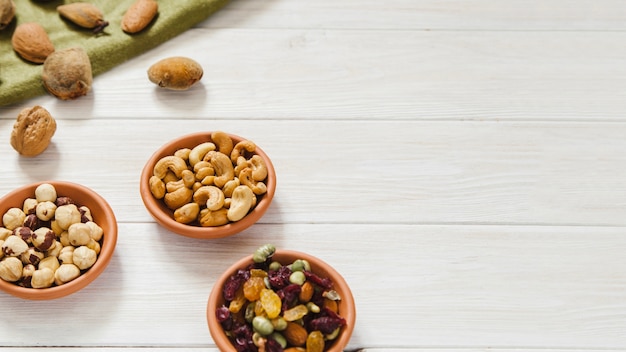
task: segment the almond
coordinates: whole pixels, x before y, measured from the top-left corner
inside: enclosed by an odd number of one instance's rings
[[[302,326],[298,324],[293,322],[289,322],[286,329],[283,331],[283,335],[286,339],[289,344],[293,346],[304,346],[306,342],[308,335],[307,330]]]
[[[35,22],[21,24],[16,27],[11,40],[13,48],[24,60],[39,64],[44,62],[48,55],[55,51],[54,45],[49,38],[47,33],[41,25]]]
[[[307,281],[301,286],[301,290],[299,294],[299,301],[305,303],[310,301],[314,293],[314,285]]]
[[[158,11],[158,3],[154,0],[136,0],[129,8],[122,18],[121,25],[122,30],[127,33],[136,33],[144,29],[155,17]]]

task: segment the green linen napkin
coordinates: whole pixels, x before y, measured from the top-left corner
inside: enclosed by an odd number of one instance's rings
[[[158,1],[159,9],[157,16],[147,28],[137,34],[127,34],[122,31],[120,25],[123,15],[135,0],[99,0],[83,1],[93,3],[103,12],[105,19],[109,24],[101,34],[93,34],[91,30],[79,27],[60,17],[55,8],[60,5],[78,1],[54,1],[14,0],[16,7],[16,16],[9,26],[0,31],[0,106],[7,105],[40,95],[47,94],[41,82],[42,65],[33,64],[21,59],[13,50],[11,44],[11,37],[17,25],[29,22],[38,22],[47,32],[56,50],[78,46],[82,47],[89,55],[94,76],[99,74],[172,38],[205,19],[226,4],[229,0],[168,0]]]

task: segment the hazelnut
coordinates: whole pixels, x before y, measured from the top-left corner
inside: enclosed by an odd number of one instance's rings
[[[38,266],[38,269],[48,268],[49,269],[53,271],[53,272],[57,270],[60,265],[60,264],[57,257],[44,257],[40,262]]]
[[[71,263],[63,264],[55,271],[54,276],[54,280],[55,284],[60,285],[71,281],[77,278],[80,274],[80,269],[75,265]]]
[[[36,267],[35,266],[31,264],[26,264],[28,265],[24,265],[22,272],[22,277],[20,281],[19,282],[20,285],[28,288],[32,287],[31,284],[32,276],[35,271],[36,271]]]
[[[48,221],[52,219],[54,217],[56,209],[58,208],[56,206],[53,202],[49,201],[45,201],[38,203],[36,207],[36,214],[39,219],[44,221]]]
[[[103,235],[103,230],[99,225],[92,221],[90,221],[85,224],[90,228],[91,232],[90,233],[92,239],[96,241],[100,241]]]
[[[52,230],[46,227],[41,227],[33,232],[32,238],[32,242],[34,246],[38,249],[42,251],[46,251],[54,245],[56,240],[56,236]]]
[[[28,228],[32,230],[34,230],[41,226],[41,222],[39,218],[38,218],[36,214],[28,214],[25,219],[23,225]]]
[[[81,222],[85,223],[89,221],[93,221],[93,216],[92,218],[91,212],[89,208],[85,206],[82,206],[78,208],[80,212],[81,216]]]
[[[33,214],[35,213],[35,209],[38,202],[36,199],[32,198],[27,198],[23,203],[23,212],[26,214]]]
[[[9,236],[13,234],[13,231],[7,229],[3,227],[0,227],[0,240],[4,240]]]
[[[20,257],[23,264],[31,264],[37,266],[39,263],[44,257],[44,253],[40,252],[36,248],[30,247],[28,250],[23,253],[22,253]]]
[[[91,238],[91,229],[88,224],[80,223],[75,223],[70,226],[68,230],[68,236],[70,244],[74,246],[81,246],[86,245],[90,242]]]
[[[51,287],[54,282],[54,271],[49,268],[45,267],[35,271],[32,276],[31,283],[32,288],[46,288]]]
[[[6,281],[10,282],[14,282],[18,280],[22,277],[23,264],[18,258],[12,257],[8,257],[0,261],[0,278]]]
[[[57,224],[61,229],[66,230],[73,224],[81,222],[81,214],[78,207],[74,204],[63,205],[58,207],[55,214],[55,220]]]
[[[31,228],[25,226],[21,226],[15,229],[14,228],[13,234],[19,237],[27,243],[27,244],[32,242],[32,236],[34,232]]]
[[[58,260],[63,264],[72,264],[73,262],[73,253],[75,249],[76,248],[70,245],[68,246],[63,246],[58,256]]]
[[[96,261],[97,255],[95,251],[91,249],[86,246],[80,246],[74,250],[73,255],[73,262],[78,268],[82,270],[90,268]]]
[[[18,227],[23,225],[26,215],[21,209],[17,208],[10,208],[3,216],[2,220],[3,220],[4,227],[10,230],[13,230]]]
[[[55,188],[52,184],[43,183],[38,186],[35,190],[35,195],[36,199],[38,202],[42,202],[46,201],[55,202],[57,198],[57,193]]]
[[[14,235],[7,237],[2,246],[3,255],[15,257],[19,256],[23,253],[28,250],[29,246],[23,239],[18,236]]]
[[[63,249],[63,245],[57,240],[55,240],[53,245],[46,251],[46,255],[48,256],[52,256],[57,257],[59,256],[61,250]]]

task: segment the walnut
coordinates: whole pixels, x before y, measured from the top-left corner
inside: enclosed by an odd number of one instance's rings
[[[43,152],[48,146],[56,130],[56,122],[47,110],[40,106],[33,106],[35,107],[23,109],[19,114],[15,123],[14,123],[10,141],[13,148],[22,155],[27,156],[35,156]]]

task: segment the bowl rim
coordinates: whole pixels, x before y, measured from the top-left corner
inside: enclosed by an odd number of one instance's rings
[[[56,180],[46,180],[21,186],[4,195],[0,200],[0,211],[3,215],[10,207],[16,207],[23,208],[17,202],[23,202],[25,199],[15,199],[18,194],[32,189],[33,197],[36,186],[46,183],[52,184],[55,188],[59,196],[68,196],[74,199],[76,197],[59,190],[69,189],[80,192],[86,197],[79,196],[78,198],[91,198],[96,203],[100,205],[106,216],[102,219],[98,219],[100,213],[95,212],[90,208],[95,221],[99,226],[106,222],[110,230],[104,234],[102,242],[101,251],[96,262],[88,271],[77,278],[65,284],[48,288],[37,289],[22,287],[0,279],[0,290],[20,298],[32,300],[45,300],[61,298],[77,292],[91,283],[106,269],[112,258],[117,243],[118,233],[117,221],[113,210],[107,201],[101,196],[90,188],[80,184],[72,182]],[[81,205],[84,202],[76,202]],[[8,207],[1,205],[5,203]]]
[[[334,287],[340,294],[342,298],[339,308],[343,308],[340,314],[346,321],[346,325],[327,352],[340,352],[346,347],[351,337],[354,330],[356,319],[356,307],[354,297],[349,286],[343,276],[331,266],[321,259],[310,254],[298,251],[285,249],[277,249],[272,257],[277,259],[286,258],[305,259],[313,266],[312,271],[315,273],[324,272],[328,277],[332,277]],[[230,352],[236,352],[236,350],[224,332],[215,315],[215,311],[219,305],[224,301],[221,289],[230,276],[234,274],[238,269],[243,268],[253,263],[252,255],[248,255],[238,260],[227,268],[219,277],[214,284],[208,298],[206,312],[209,331],[218,349]]]
[[[169,155],[173,155],[175,151],[181,148],[192,148],[197,145],[196,140],[210,141],[212,133],[217,131],[203,131],[183,135],[168,141],[155,151],[145,164],[141,172],[139,189],[142,200],[146,209],[158,224],[175,233],[183,236],[200,239],[214,239],[226,237],[239,233],[257,222],[265,213],[271,204],[275,193],[276,185],[276,174],[272,161],[258,144],[253,153],[262,157],[268,170],[268,176],[266,180],[267,191],[260,199],[257,204],[242,220],[215,227],[205,227],[183,224],[175,221],[172,215],[163,211],[165,207],[160,200],[153,197],[148,182],[153,173],[153,167],[160,158]],[[225,132],[235,143],[247,139],[237,135]]]

